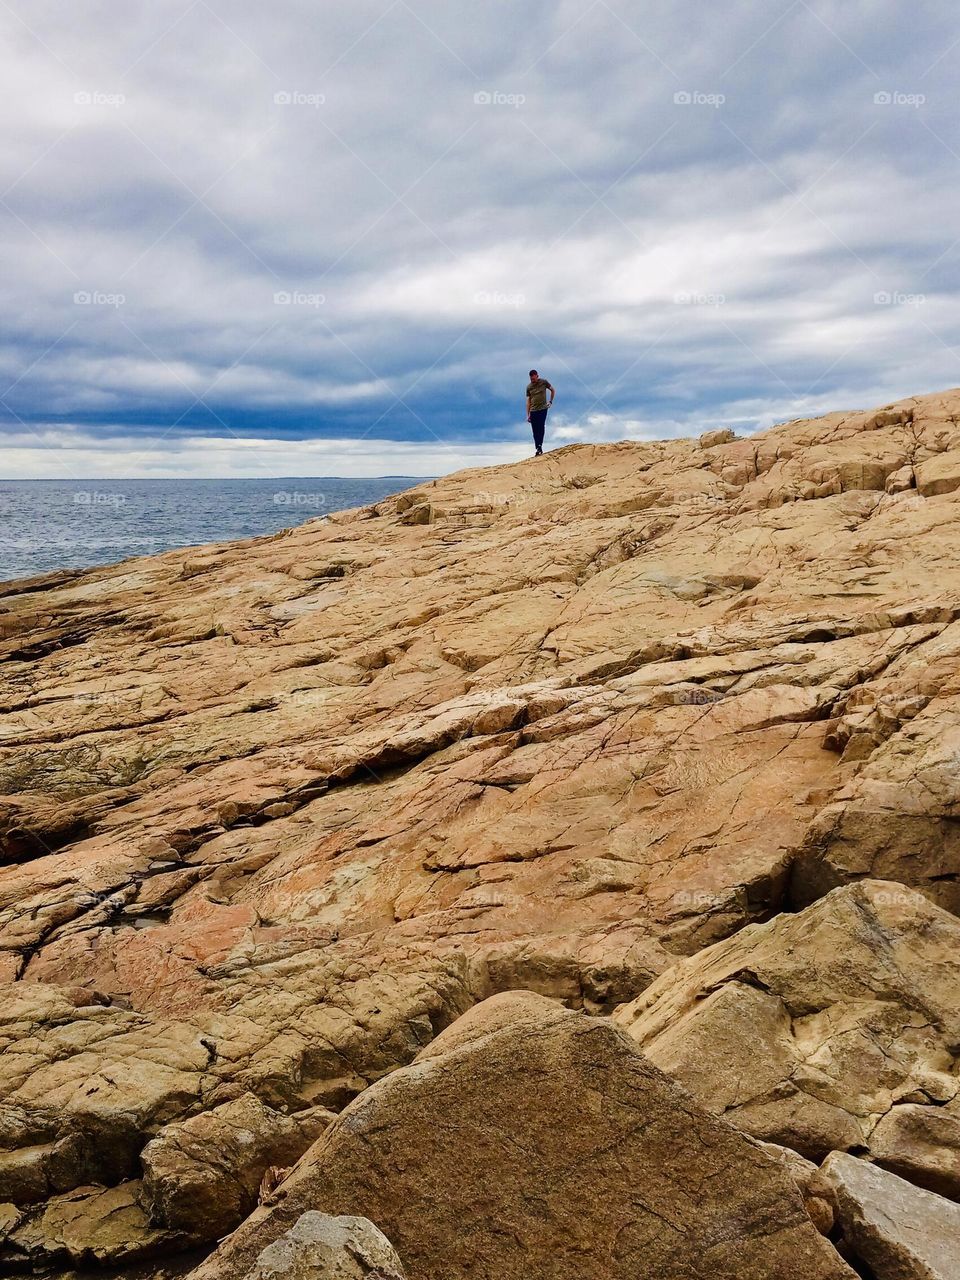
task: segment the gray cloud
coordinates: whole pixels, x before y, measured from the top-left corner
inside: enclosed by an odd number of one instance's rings
[[[168,432],[182,466],[197,470],[211,439],[263,441],[245,454],[274,458],[269,441],[324,440],[352,467],[358,454],[341,441],[388,441],[435,458],[476,446],[506,458],[527,438],[519,408],[525,369],[536,362],[561,389],[554,424],[570,438],[685,431],[724,420],[750,428],[783,417],[948,385],[956,379],[959,148],[952,131],[953,16],[946,2],[911,11],[891,0],[697,3],[493,3],[466,9],[429,0],[272,5],[206,0],[159,5],[11,0],[0,12],[7,39],[3,90],[16,117],[2,154],[1,419],[14,469],[40,474],[65,440],[110,441],[119,458]]]

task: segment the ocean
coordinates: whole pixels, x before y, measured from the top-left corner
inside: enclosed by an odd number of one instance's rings
[[[366,479],[324,478],[101,480],[73,481],[34,480],[0,481],[0,580],[30,576],[62,568],[85,568],[180,547],[274,533],[319,515],[374,502],[421,482],[423,477],[390,476]]]

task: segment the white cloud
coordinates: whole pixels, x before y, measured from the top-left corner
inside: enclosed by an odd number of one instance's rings
[[[714,9],[686,0],[664,7],[492,2],[464,12],[437,0],[387,6],[380,0],[286,0],[279,15],[249,0],[181,7],[128,5],[122,22],[106,0],[9,0],[2,86],[10,127],[0,157],[0,186],[13,213],[1,226],[3,328],[0,339],[0,432],[13,442],[21,419],[75,421],[101,466],[130,465],[165,426],[189,426],[171,453],[165,446],[149,463],[193,475],[236,466],[240,450],[213,437],[214,418],[182,418],[198,395],[270,460],[290,454],[289,436],[329,437],[322,446],[346,468],[369,465],[369,440],[351,454],[350,438],[399,436],[436,471],[447,455],[432,439],[457,440],[453,454],[496,458],[527,446],[519,407],[526,368],[538,365],[560,388],[556,440],[698,430],[728,420],[754,426],[846,402],[869,403],[954,383],[960,249],[946,212],[957,202],[949,7],[906,10],[892,0],[770,7],[768,0],[735,0]],[[46,452],[13,444],[4,469],[50,465]],[[875,92],[887,88],[926,96],[919,106],[875,105]],[[124,294],[119,307],[74,304],[77,290]],[[724,96],[720,107],[676,104],[678,90]],[[316,305],[276,304],[278,290],[324,296]],[[315,106],[277,103],[277,93],[323,96]],[[478,90],[524,99],[477,104]],[[876,304],[883,292],[924,301]],[[384,466],[404,448],[385,441]]]
[[[428,444],[371,438],[281,442],[274,439],[227,439],[205,436],[120,436],[105,440],[80,429],[40,426],[35,433],[21,431],[10,438],[2,453],[5,479],[79,479],[246,477],[269,478],[333,476],[357,477],[438,475],[467,467],[487,466],[516,461],[529,455],[531,448],[519,443],[494,443],[466,446],[436,442]]]

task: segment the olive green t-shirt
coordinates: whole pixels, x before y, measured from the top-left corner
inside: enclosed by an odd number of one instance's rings
[[[536,382],[530,382],[526,389],[526,394],[530,399],[530,405],[531,411],[539,411],[548,407],[547,392],[553,390],[552,385],[545,379],[541,378]]]

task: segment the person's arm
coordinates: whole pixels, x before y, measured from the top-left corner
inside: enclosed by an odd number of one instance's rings
[[[550,398],[549,405],[552,406],[555,396],[555,389],[552,384],[546,383],[550,391]]]
[[[526,413],[527,422],[530,420],[531,406],[531,399],[528,393],[525,399]]]

